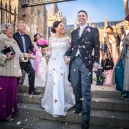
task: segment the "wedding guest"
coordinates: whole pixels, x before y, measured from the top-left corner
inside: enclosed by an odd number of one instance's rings
[[[10,121],[14,119],[12,117],[17,114],[18,110],[17,105],[18,81],[18,77],[22,76],[21,69],[20,70],[19,58],[21,61],[25,61],[24,58],[27,57],[25,58],[29,57],[29,54],[21,53],[19,47],[16,42],[13,38],[13,26],[9,23],[3,23],[1,26],[1,31],[2,33],[0,35],[0,72],[0,120],[6,120]],[[10,52],[6,54],[1,53],[3,49],[4,50],[6,49],[11,46],[15,53]]]
[[[41,35],[40,33],[36,33],[34,36],[34,40],[33,44],[35,48],[35,52],[32,53],[35,55],[36,59],[34,60],[30,60],[31,63],[34,69],[36,74],[35,77],[35,86],[42,87],[46,86],[45,85],[46,79],[46,73],[47,65],[45,56],[45,52],[44,49],[46,48],[41,48],[46,45],[47,47],[47,43],[44,39],[43,40]],[[23,85],[28,85],[28,79],[26,74],[26,77],[25,77]],[[46,44],[42,46],[42,47],[37,43],[42,42],[42,44]]]
[[[121,91],[122,96],[127,98],[125,99],[128,100],[129,100],[129,33],[128,33],[123,40],[123,47],[122,51],[120,55],[121,55],[117,63],[116,70],[115,69],[116,83],[116,89],[120,91]],[[129,15],[124,19],[128,21],[128,26],[129,24]],[[126,33],[128,31],[127,29]]]
[[[18,22],[17,28],[18,32],[16,32],[13,36],[13,37],[17,42],[20,49],[23,53],[29,53],[29,51],[33,52],[34,47],[31,41],[30,36],[26,34],[26,26],[24,22],[23,21],[19,21],[21,22]],[[29,62],[21,62],[20,65],[21,69],[25,71],[28,75],[29,83],[29,94],[38,95],[39,93],[40,92],[36,92],[35,89],[34,83],[35,79],[35,72],[30,62],[30,60],[27,61]],[[33,56],[29,57],[33,59]]]
[[[103,66],[104,67],[103,54],[103,50],[104,49],[100,48],[100,60],[98,66],[98,68],[96,72],[96,76],[97,80],[96,85],[103,85],[104,79],[103,74],[104,70]]]
[[[117,60],[119,56],[119,53],[120,49],[119,51],[120,42],[120,38],[118,34],[113,32],[113,28],[111,26],[107,26],[106,28],[107,34],[105,38],[104,39],[105,42],[104,53],[106,53],[107,57],[106,61],[109,62],[106,64],[108,64],[105,69],[106,71],[106,80],[105,85],[112,86],[114,85],[114,83],[112,79],[113,78],[112,74],[113,76],[113,70],[114,70],[113,68],[116,64]],[[108,63],[111,62],[110,67]]]
[[[120,28],[120,35],[119,33],[120,41],[120,53],[122,51],[123,45],[123,40],[126,35],[126,31],[125,33],[124,28],[122,25]]]

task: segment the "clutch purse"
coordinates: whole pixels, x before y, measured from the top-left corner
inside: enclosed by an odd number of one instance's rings
[[[2,50],[1,53],[6,55],[8,53],[12,52],[12,55],[15,55],[15,52],[13,48],[12,47],[11,45],[10,47],[8,47]]]

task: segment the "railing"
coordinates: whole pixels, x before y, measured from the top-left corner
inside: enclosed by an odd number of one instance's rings
[[[3,0],[0,0],[0,25],[5,22],[12,23],[15,29],[16,21],[16,14],[17,16],[16,11],[16,6],[13,10],[13,13],[12,11],[11,0],[8,2],[10,3],[5,2],[7,3],[3,2],[1,1]],[[13,24],[12,22],[13,20]]]
[[[37,6],[49,4],[63,2],[74,1],[76,0],[20,0],[20,4],[22,8],[31,7],[33,6]]]

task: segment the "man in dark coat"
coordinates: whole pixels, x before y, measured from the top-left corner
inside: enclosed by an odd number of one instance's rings
[[[29,51],[33,52],[34,47],[31,41],[30,36],[26,34],[26,26],[24,22],[19,22],[17,28],[18,26],[18,32],[16,32],[13,36],[14,39],[16,40],[21,51],[21,52],[25,53],[29,53]],[[38,95],[39,93],[40,92],[36,92],[34,86],[35,76],[35,72],[30,62],[30,60],[27,61],[29,62],[21,62],[20,64],[21,70],[23,70],[28,74],[29,86],[29,94],[31,94]]]

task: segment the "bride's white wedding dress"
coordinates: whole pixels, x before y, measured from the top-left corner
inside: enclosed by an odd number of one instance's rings
[[[51,55],[48,63],[47,76],[45,92],[44,96],[42,100],[41,105],[44,109],[45,111],[54,116],[56,115],[60,115],[64,116],[67,114],[67,110],[68,110],[75,105],[74,104],[72,96],[73,94],[67,78],[68,78],[68,66],[65,64],[64,59],[64,55],[66,51],[68,48],[68,44],[70,43],[70,39],[69,37],[63,38],[57,38],[51,37],[49,40],[49,46],[51,49]]]

